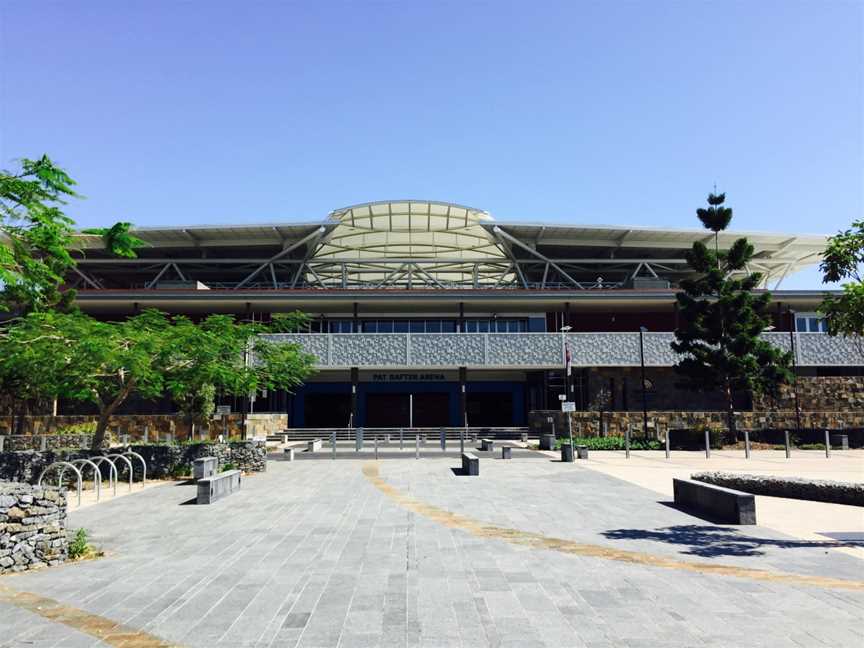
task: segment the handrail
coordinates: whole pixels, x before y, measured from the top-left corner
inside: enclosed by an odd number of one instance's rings
[[[77,477],[77,490],[78,506],[80,507],[81,503],[82,483],[82,478],[81,473],[76,466],[69,462],[65,461],[59,461],[49,464],[42,472],[37,481],[37,486],[41,486],[42,480],[46,473],[56,466],[64,466],[64,471],[66,466],[70,467],[75,473]],[[58,480],[58,487],[61,487],[62,483],[62,471]]]

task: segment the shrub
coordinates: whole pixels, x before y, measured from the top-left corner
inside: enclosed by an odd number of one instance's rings
[[[68,552],[69,558],[73,560],[79,559],[90,553],[91,549],[88,542],[87,531],[83,528],[78,528],[72,541],[69,545]]]
[[[68,435],[91,434],[95,433],[97,423],[93,421],[91,422],[85,422],[67,425],[57,429],[55,434],[60,435]]]
[[[600,450],[621,451],[625,450],[625,436],[608,436],[606,437],[574,437],[574,445],[582,445],[587,446],[589,450]],[[631,438],[630,445],[630,450],[658,450],[663,448],[663,442],[655,439]],[[556,449],[560,449],[561,445],[569,442],[569,439],[558,439],[556,442]]]
[[[670,448],[676,450],[704,450],[705,427],[690,429],[672,429],[670,435]],[[723,446],[725,430],[716,428],[709,428],[709,443],[711,448],[719,449]],[[663,447],[662,441],[660,446]]]
[[[222,465],[221,470],[223,472],[237,469],[237,467],[234,463],[229,461]]]

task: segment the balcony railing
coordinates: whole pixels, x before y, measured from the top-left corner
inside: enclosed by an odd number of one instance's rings
[[[482,333],[391,333],[275,334],[267,338],[300,344],[307,352],[317,356],[319,368],[455,368],[460,367],[481,368],[546,369],[563,367],[565,340],[570,350],[573,367],[623,367],[640,365],[639,333],[625,332],[593,332],[588,333]],[[816,333],[794,333],[796,358],[799,366],[864,366],[864,345],[862,341]],[[676,362],[676,355],[670,347],[675,335],[670,332],[649,332],[644,334],[644,355],[646,367],[670,367]],[[774,345],[788,351],[791,345],[790,333],[771,332],[763,335]]]

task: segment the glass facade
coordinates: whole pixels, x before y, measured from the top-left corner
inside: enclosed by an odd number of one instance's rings
[[[354,332],[373,333],[454,333],[459,331],[458,320],[433,318],[425,319],[364,319],[359,320],[359,331],[355,331],[354,321],[350,319],[311,320],[309,331],[315,333],[350,333]],[[464,333],[519,333],[529,331],[529,323],[527,318],[465,318]]]

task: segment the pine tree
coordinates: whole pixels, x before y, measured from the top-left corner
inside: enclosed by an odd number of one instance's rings
[[[724,206],[725,194],[708,196],[709,208],[696,210],[704,226],[715,233],[715,248],[713,252],[701,242],[694,243],[686,258],[696,276],[680,281],[681,292],[676,295],[679,307],[679,324],[672,347],[681,357],[674,369],[683,380],[678,385],[688,389],[706,392],[720,390],[726,403],[729,433],[735,436],[733,395],[738,391],[775,395],[780,385],[790,382],[792,375],[790,370],[791,354],[772,345],[760,337],[771,322],[767,313],[771,297],[769,292],[753,293],[763,279],[760,273],[749,273],[749,264],[755,250],[746,238],[737,239],[727,251],[720,251],[718,236],[731,222],[733,210]]]

